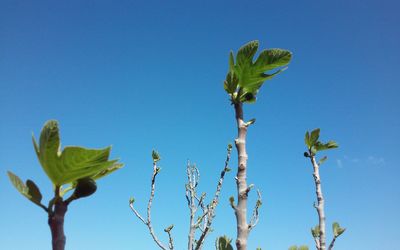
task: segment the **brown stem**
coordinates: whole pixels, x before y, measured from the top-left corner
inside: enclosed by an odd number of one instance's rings
[[[58,198],[54,205],[54,210],[53,212],[49,212],[48,224],[49,224],[52,236],[52,249],[55,250],[64,250],[65,248],[66,241],[66,237],[64,233],[64,218],[67,211],[67,207],[68,207],[67,203],[63,202],[61,198]]]
[[[238,195],[238,201],[237,205],[235,209],[235,213],[237,222],[237,234],[236,245],[238,250],[247,250],[247,242],[249,231],[249,227],[247,221],[247,198],[248,194],[247,189],[248,189],[246,177],[247,167],[247,162],[246,143],[247,127],[243,119],[243,112],[242,103],[239,102],[234,104],[238,131],[238,137],[235,141],[235,145],[238,153],[238,170],[236,178]]]

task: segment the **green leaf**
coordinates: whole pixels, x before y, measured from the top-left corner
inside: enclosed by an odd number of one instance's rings
[[[312,146],[310,150],[311,151],[311,155],[314,156],[315,156],[315,155],[317,152],[317,150],[315,146]]]
[[[310,139],[310,145],[312,146],[316,144],[319,138],[320,130],[318,127],[317,129],[316,129],[311,132]]]
[[[34,147],[42,167],[54,185],[59,186],[70,183],[83,178],[96,176],[99,178],[105,176],[104,174],[99,174],[110,169],[118,169],[121,165],[115,165],[118,160],[108,160],[111,148],[110,146],[102,149],[89,149],[81,147],[72,146],[66,147],[61,152],[61,148],[58,123],[56,120],[51,120],[45,123],[40,136],[39,147],[37,144],[33,136],[33,141]]]
[[[102,178],[123,167],[125,165],[121,163],[114,163],[112,166],[99,172],[93,176],[91,177],[95,180]]]
[[[235,72],[234,71],[230,71],[227,75],[226,80],[224,82],[224,87],[225,91],[229,94],[233,94],[237,89],[238,84],[239,80]]]
[[[26,182],[26,186],[28,187],[28,192],[31,197],[31,200],[38,204],[40,204],[42,199],[42,195],[39,189],[35,183],[31,180],[28,179]]]
[[[216,249],[219,250],[233,250],[233,248],[231,244],[231,241],[233,241],[226,236],[224,236],[222,237],[217,238],[216,245]]]
[[[338,144],[337,143],[333,141],[329,141],[328,143],[324,144],[318,141],[318,142],[315,143],[315,147],[317,151],[327,150],[331,149],[338,148]]]
[[[290,247],[289,246],[288,250],[297,250],[298,249],[296,245],[294,245]]]
[[[311,144],[310,138],[310,135],[308,131],[307,131],[305,135],[305,143],[309,149],[312,145]]]
[[[254,64],[254,65],[257,69],[258,72],[264,72],[275,69],[275,68],[284,66],[288,64],[290,62],[292,54],[289,51],[280,49],[271,49],[267,50],[262,51]]]
[[[245,123],[245,126],[249,126],[255,123],[256,120],[257,119],[253,118],[251,119]]]
[[[335,238],[339,236],[346,230],[345,228],[341,228],[339,224],[340,223],[334,222],[332,225],[334,236]]]
[[[258,41],[251,41],[240,48],[236,57],[236,64],[234,63],[232,51],[230,54],[229,61],[229,73],[234,71],[238,79],[238,85],[231,84],[226,80],[225,88],[229,94],[231,94],[234,100],[237,101],[251,103],[256,101],[256,96],[263,83],[283,71],[285,69],[280,69],[270,75],[265,72],[287,65],[290,61],[291,55],[290,51],[279,49],[271,49],[262,51],[256,61],[253,62],[254,55],[256,54],[258,47]],[[232,94],[233,86],[235,86],[235,91],[237,91],[237,85],[243,90],[237,95]],[[240,99],[236,100],[237,96]]]
[[[7,172],[7,173],[10,180],[13,185],[21,194],[34,203],[40,206],[42,198],[42,196],[39,189],[33,181],[29,180],[28,180],[25,185],[22,180],[17,176],[10,171]]]
[[[325,144],[328,149],[338,148],[340,146],[334,141],[327,141],[329,142]]]
[[[157,151],[153,150],[152,153],[152,158],[154,163],[155,163],[161,160],[159,153]]]
[[[327,156],[325,156],[318,161],[318,165],[320,165],[324,163],[327,159]]]
[[[311,232],[313,237],[316,238],[320,236],[320,230],[318,225],[317,225],[313,228],[311,228]]]
[[[239,65],[247,65],[252,64],[254,55],[257,51],[259,44],[260,43],[256,40],[252,41],[251,41],[241,47],[238,51],[236,59],[236,63]]]
[[[299,247],[298,250],[309,250],[308,246],[303,245]]]

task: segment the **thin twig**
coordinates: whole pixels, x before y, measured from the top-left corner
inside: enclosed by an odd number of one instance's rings
[[[171,229],[172,230],[174,226],[172,225],[163,230],[168,234],[169,242],[169,248],[170,250],[174,249],[173,240],[171,233]]]
[[[334,246],[335,241],[337,237],[334,237],[331,242],[328,248],[328,250],[332,250]]]
[[[206,237],[210,231],[211,229],[212,221],[215,216],[215,211],[217,204],[218,206],[219,197],[226,172],[230,171],[229,166],[230,157],[231,153],[232,146],[229,144],[228,146],[226,159],[225,162],[224,169],[221,171],[220,178],[217,185],[216,192],[215,192],[213,200],[211,202],[207,207],[206,215],[206,219],[204,230],[201,235],[198,241],[197,241],[195,250],[201,250]]]
[[[148,227],[150,234],[155,242],[161,249],[166,250],[167,250],[167,246],[166,248],[157,237],[154,232],[154,231],[151,220],[151,207],[155,192],[155,185],[156,177],[160,170],[156,163],[158,161],[154,161],[153,164],[153,172],[151,182],[151,190],[149,199],[147,207],[147,219],[145,220],[133,206],[133,201],[130,202],[130,207],[131,209],[138,218]],[[173,248],[173,243],[172,238],[170,232],[172,228],[172,227],[168,230],[169,242],[169,249],[172,250]]]
[[[253,212],[249,225],[249,231],[251,231],[257,224],[259,220],[259,208],[262,204],[261,192],[258,190],[257,189],[258,200],[257,198],[256,204],[254,208]]]

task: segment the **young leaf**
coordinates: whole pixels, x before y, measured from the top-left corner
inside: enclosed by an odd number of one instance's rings
[[[310,138],[310,135],[308,131],[307,131],[305,135],[305,143],[309,149],[312,145],[311,144]]]
[[[229,71],[227,75],[226,79],[224,82],[224,87],[225,91],[229,94],[231,94],[235,93],[238,86],[239,79],[234,71]]]
[[[302,245],[304,246],[301,246],[297,249],[300,250],[309,250],[308,246]]]
[[[254,66],[257,70],[259,72],[264,72],[275,69],[275,68],[284,66],[288,64],[290,62],[292,54],[289,51],[280,49],[271,49],[267,50],[262,51],[254,64]]]
[[[40,206],[41,202],[42,196],[39,190],[39,189],[33,181],[29,180],[28,180],[26,186],[21,179],[10,171],[7,172],[7,173],[10,180],[13,185],[21,194],[34,203]]]
[[[339,147],[337,143],[334,141],[327,141],[329,142],[325,144],[328,149],[338,148]]]
[[[333,141],[329,141],[328,143],[324,144],[318,141],[315,145],[315,146],[318,152],[319,151],[331,149],[338,148],[338,144],[337,143]]]
[[[318,225],[317,225],[313,228],[311,228],[311,232],[313,237],[316,238],[320,236],[320,230]]]
[[[237,54],[236,61],[237,65],[247,65],[252,64],[254,55],[257,51],[259,44],[260,43],[256,40],[252,41],[251,41],[244,45],[239,49]]]
[[[238,85],[236,85],[244,90],[242,92],[235,96],[235,101],[237,96],[239,96],[239,101],[242,102],[251,103],[256,101],[256,96],[260,88],[266,80],[273,78],[273,77],[281,72],[285,69],[281,69],[271,74],[265,73],[268,71],[288,64],[291,58],[291,54],[289,51],[278,49],[265,50],[260,53],[260,55],[254,63],[253,60],[255,54],[256,54],[258,47],[258,41],[251,41],[240,48],[237,54],[236,60],[236,64],[234,64],[232,51],[231,51],[229,62],[230,67],[229,72],[234,71],[238,78]],[[230,82],[226,81],[225,88],[229,94],[227,89],[232,90],[228,87]]]
[[[320,129],[318,128],[314,130],[311,133],[310,140],[310,144],[313,145],[316,143],[317,143],[318,139],[319,139]]]
[[[58,122],[54,120],[51,120],[45,123],[40,136],[39,147],[34,138],[33,139],[34,147],[42,167],[54,185],[59,186],[70,183],[82,178],[95,176],[105,170],[112,168],[116,164],[117,160],[108,160],[111,148],[109,147],[102,149],[90,149],[72,146],[70,147],[66,147],[61,152],[61,149]]]
[[[334,236],[335,238],[339,236],[346,230],[345,228],[341,228],[339,224],[340,223],[334,222],[332,225]]]
[[[36,203],[40,204],[42,199],[42,195],[39,189],[35,183],[31,180],[28,179],[26,182],[26,186],[28,187],[28,193],[31,197],[31,200],[35,202]]]
[[[233,241],[226,236],[224,236],[222,237],[217,238],[216,245],[216,249],[219,250],[233,250],[233,248],[231,244],[231,241]]]
[[[161,158],[160,157],[159,153],[157,151],[153,150],[152,153],[152,158],[154,163],[160,161]]]
[[[324,163],[327,159],[327,156],[325,156],[318,161],[318,165],[320,165]]]

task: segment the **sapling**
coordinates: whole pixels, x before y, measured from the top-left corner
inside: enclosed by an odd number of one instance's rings
[[[317,212],[319,221],[318,225],[311,229],[311,232],[315,242],[317,250],[326,250],[326,239],[325,212],[324,208],[325,204],[322,188],[321,180],[319,170],[321,165],[327,160],[327,156],[322,157],[319,161],[316,160],[316,156],[317,152],[331,149],[338,148],[338,144],[334,141],[329,141],[326,143],[322,143],[319,139],[320,129],[318,128],[311,132],[311,133],[307,131],[305,135],[305,143],[307,147],[307,151],[303,153],[305,157],[309,158],[313,167],[313,175],[316,189],[317,203],[314,203],[314,206]],[[337,222],[334,222],[332,226],[333,230],[333,238],[328,248],[329,250],[333,249],[336,240],[345,230],[345,228],[341,228]]]
[[[254,123],[256,119],[252,119],[246,122],[244,120],[243,104],[255,102],[259,91],[265,81],[271,79],[278,74],[285,70],[291,59],[292,53],[286,50],[280,49],[269,49],[263,50],[255,61],[253,59],[257,51],[259,45],[258,41],[251,41],[240,48],[237,53],[235,61],[233,52],[231,51],[229,57],[229,69],[224,84],[224,88],[230,97],[230,101],[234,108],[238,132],[238,136],[235,141],[235,145],[238,153],[238,169],[236,177],[237,189],[237,204],[232,196],[230,202],[235,213],[237,224],[237,231],[236,246],[238,250],[246,250],[248,237],[250,232],[258,222],[259,217],[258,210],[261,205],[261,199],[260,192],[258,192],[259,197],[253,210],[253,214],[249,222],[247,222],[247,200],[249,192],[254,185],[247,185],[247,162],[248,156],[246,150],[246,139],[248,127]],[[275,69],[276,71],[272,73],[265,73]]]
[[[124,165],[115,160],[109,160],[109,156],[111,147],[107,147],[102,149],[90,149],[74,146],[68,146],[61,150],[61,147],[58,122],[54,120],[50,120],[45,123],[40,135],[40,140],[38,145],[33,135],[32,137],[34,148],[40,163],[44,171],[51,181],[54,187],[54,196],[49,202],[46,207],[42,202],[42,195],[38,187],[33,181],[28,179],[25,183],[16,175],[8,170],[8,175],[13,185],[21,194],[40,207],[48,214],[48,223],[50,227],[52,238],[52,250],[64,250],[66,242],[66,237],[64,233],[64,218],[69,206],[72,202],[81,198],[90,196],[96,191],[97,187],[96,181],[122,167]],[[68,192],[73,190],[72,194],[66,199],[64,197]]]

